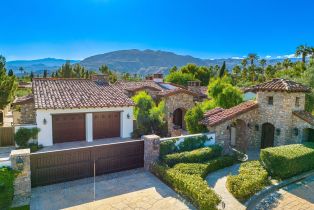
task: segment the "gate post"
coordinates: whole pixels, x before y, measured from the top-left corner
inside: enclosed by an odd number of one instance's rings
[[[30,158],[30,149],[22,149],[20,150],[13,150],[10,155],[11,165],[12,169],[15,170],[19,171],[19,172],[16,178],[15,178],[13,186],[14,186],[14,196],[12,204],[13,207],[17,207],[29,204],[31,195],[31,179]]]
[[[160,152],[160,137],[156,135],[146,135],[141,138],[144,140],[144,166],[145,170],[150,170],[150,166],[157,160],[158,160]]]

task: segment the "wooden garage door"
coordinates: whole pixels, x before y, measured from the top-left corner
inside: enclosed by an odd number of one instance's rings
[[[86,139],[85,130],[85,114],[62,114],[58,115],[54,115],[52,116],[53,138],[53,142],[55,143],[59,143],[75,141],[82,141]]]
[[[93,113],[93,139],[99,139],[116,137],[120,137],[120,112],[101,112],[99,113]]]

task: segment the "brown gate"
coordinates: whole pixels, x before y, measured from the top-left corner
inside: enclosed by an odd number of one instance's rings
[[[95,146],[65,150],[54,151],[50,152],[34,153],[31,154],[31,171],[32,187],[36,186],[45,185],[93,176],[94,174],[94,162],[97,176],[102,174],[143,167],[144,163],[144,144],[143,140],[136,140],[128,142]]]
[[[14,140],[14,127],[0,127],[0,146],[13,146],[15,145]]]

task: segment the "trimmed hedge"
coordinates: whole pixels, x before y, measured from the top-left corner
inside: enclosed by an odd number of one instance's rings
[[[170,154],[166,155],[162,158],[165,163],[169,166],[171,167],[179,163],[203,163],[221,155],[222,151],[222,147],[218,146],[219,145],[214,145],[214,146],[197,149],[189,152],[185,152]]]
[[[297,144],[282,146],[263,149],[261,150],[260,157],[267,170],[271,175],[279,178],[284,179],[294,176],[307,171],[314,169],[314,143],[306,143],[302,144]]]
[[[16,174],[17,173],[13,170],[7,167],[4,167],[0,168],[0,209],[8,209],[11,205],[13,197],[14,191],[13,184]]]
[[[198,209],[203,210],[211,210],[217,209],[217,206],[221,201],[218,195],[208,186],[207,182],[203,180],[200,176],[196,175],[183,174],[174,169],[171,169],[164,165],[160,164],[155,164],[152,168],[153,172],[161,179],[166,183],[174,188],[174,190],[190,200]]]
[[[172,168],[177,171],[184,174],[188,174],[192,175],[192,174],[201,176],[202,178],[206,177],[208,173],[227,167],[233,165],[236,161],[235,157],[233,156],[224,156],[211,160],[206,163],[181,163],[177,164]]]
[[[230,193],[232,193],[234,197],[241,201],[243,201],[247,199],[270,184],[270,182],[268,179],[268,174],[259,161],[250,161],[248,162],[242,163],[239,170],[239,174],[234,176],[228,176],[227,179],[226,186]]]
[[[205,143],[208,139],[206,135],[202,135],[204,136],[190,137],[185,138],[183,142],[182,142],[177,146],[175,145],[179,138],[170,140],[162,141],[160,145],[160,156],[162,157],[165,155],[178,152],[190,151],[193,150],[203,147]]]

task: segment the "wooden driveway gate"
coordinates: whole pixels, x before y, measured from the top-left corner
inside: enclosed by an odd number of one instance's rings
[[[31,178],[33,187],[38,186],[45,185],[93,176],[94,174],[94,162],[95,164],[95,174],[97,175],[131,169],[143,167],[144,163],[144,144],[143,140],[135,140],[127,142],[92,146],[81,148],[76,148],[56,151],[35,153],[31,154]]]

